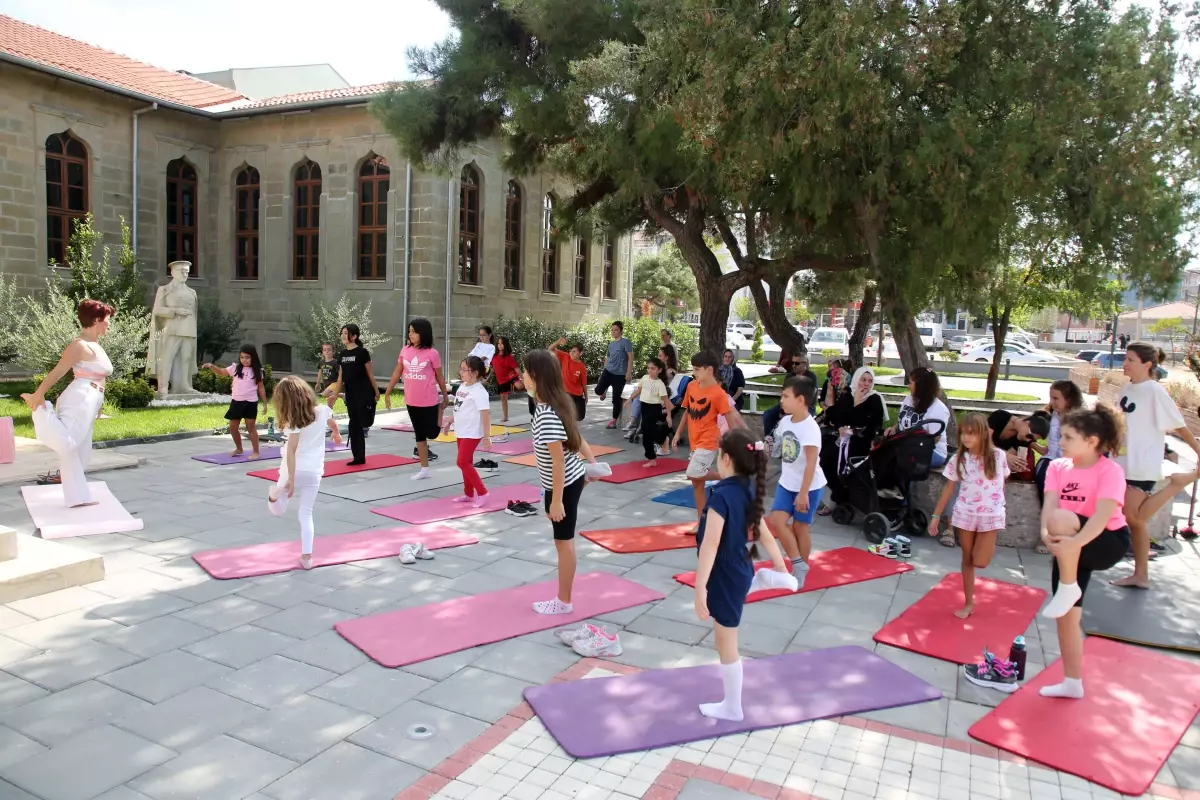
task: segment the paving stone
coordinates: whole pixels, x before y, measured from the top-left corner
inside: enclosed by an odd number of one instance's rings
[[[282,609],[289,608],[333,591],[331,587],[324,586],[308,581],[301,580],[285,574],[268,576],[260,583],[241,589],[238,595]]]
[[[149,706],[117,718],[114,723],[118,727],[176,751],[181,752],[204,743],[236,726],[265,713],[262,708],[200,685],[154,706]]]
[[[962,669],[960,665],[923,655],[880,644],[875,647],[876,654],[933,685],[953,699],[956,695],[957,686]]]
[[[308,639],[333,629],[335,622],[356,618],[354,614],[315,604],[311,602],[304,602],[256,621],[256,627],[265,628],[298,639]]]
[[[213,635],[213,629],[173,616],[161,616],[126,628],[120,631],[98,637],[97,641],[112,645],[141,657],[147,658],[197,642]]]
[[[571,649],[559,644],[555,647],[517,640],[509,640],[497,644],[492,650],[474,661],[473,666],[515,678],[541,684],[547,683],[578,661],[580,657]]]
[[[339,674],[347,672],[366,662],[368,658],[359,649],[350,644],[335,631],[328,631],[305,641],[288,640],[294,643],[281,652],[281,655]],[[272,632],[260,631],[260,635],[265,634],[281,636]]]
[[[1,780],[0,779],[0,797],[3,800],[42,800],[7,781]]]
[[[489,728],[489,723],[415,700],[410,700],[349,737],[349,741],[401,760],[425,770],[431,770]],[[421,740],[408,738],[406,731],[414,725],[432,726],[436,732],[432,738]]]
[[[335,590],[314,598],[313,603],[353,614],[359,616],[381,613],[398,607],[403,598],[400,594],[363,583]]]
[[[125,571],[108,576],[103,580],[88,584],[89,589],[115,599],[137,598],[151,596],[155,593],[164,593],[170,590],[179,588],[184,585],[178,580],[139,568]]]
[[[496,722],[522,701],[524,689],[534,684],[472,667],[466,667],[419,695],[417,699],[425,703],[489,722]]]
[[[498,576],[518,580],[522,583],[536,582],[547,578],[556,568],[546,564],[523,560],[518,553],[515,557],[507,558],[489,563],[482,567],[477,568],[478,573]]]
[[[79,734],[51,749],[28,758],[0,772],[6,780],[46,800],[89,800],[172,758],[172,751],[111,726],[103,726]]]
[[[248,666],[293,645],[297,644],[298,640],[288,636],[251,625],[245,625],[210,637],[183,648],[184,651],[236,669]]]
[[[11,628],[5,632],[5,636],[30,646],[46,650],[71,647],[83,643],[103,634],[117,631],[124,627],[118,623],[83,610],[76,610],[47,619]]]
[[[310,695],[302,695],[286,701],[267,712],[229,731],[230,736],[300,763],[305,762],[374,721],[374,717]]]
[[[844,628],[834,625],[807,621],[793,638],[785,652],[793,652],[829,648],[850,645],[857,645],[869,650],[874,648],[873,632]]]
[[[108,724],[124,716],[150,707],[148,703],[127,693],[95,681],[89,681],[43,697],[4,714],[4,724],[48,746],[54,746],[88,729]]]
[[[373,662],[367,662],[311,691],[313,695],[371,715],[377,719],[406,701],[433,686],[432,681],[404,671],[384,668]]]
[[[47,691],[35,684],[4,672],[0,672],[0,712],[4,712],[31,702],[47,695]]]
[[[376,576],[377,573],[372,570],[352,564],[339,564],[301,572],[294,574],[297,579],[336,589],[347,587]]]
[[[101,681],[148,701],[158,703],[192,688],[212,681],[229,672],[229,667],[177,650],[161,654],[140,663],[103,676]]]
[[[678,800],[752,800],[758,796],[739,791],[726,786],[695,778],[689,778],[677,795]]]
[[[92,613],[119,622],[124,625],[134,625],[189,608],[194,604],[175,596],[161,592],[152,592],[144,595],[137,595],[99,605],[92,609]]]
[[[9,728],[0,726],[0,771],[25,759],[31,757],[48,749],[37,742]],[[5,796],[0,790],[0,798]]]
[[[277,706],[289,698],[305,693],[335,678],[335,674],[319,668],[277,655],[272,655],[260,661],[224,675],[208,682],[209,686],[232,696],[265,708]]]
[[[130,787],[156,800],[176,800],[181,797],[190,800],[230,800],[244,797],[263,788],[294,769],[296,763],[226,736],[220,736],[186,752],[130,782]]]
[[[1180,789],[1193,790],[1200,790],[1200,750],[1186,746],[1178,746],[1168,760],[1168,765]]]
[[[9,607],[13,610],[39,620],[48,619],[70,611],[85,609],[107,602],[108,598],[104,595],[90,590],[82,586],[76,586],[9,603]]]
[[[952,738],[964,741],[972,741],[968,733],[969,728],[992,711],[991,707],[951,699],[948,704],[947,727],[946,736]]]
[[[819,624],[836,625],[842,628],[868,632],[872,635],[882,627],[886,619],[890,605],[890,598],[878,595],[858,594],[851,603],[836,592],[828,592],[809,615],[805,624]]]
[[[946,731],[950,699],[943,699],[889,709],[865,712],[858,715],[864,718],[938,736],[947,736]]]
[[[410,765],[343,741],[263,790],[263,794],[278,800],[308,800],[312,798],[335,797],[339,800],[389,800],[422,777],[423,771]]]
[[[621,640],[623,651],[620,656],[611,657],[607,660],[648,669],[668,668],[687,652],[688,646],[675,642],[670,642],[626,632],[621,635]]]
[[[31,617],[20,613],[6,606],[0,606],[0,631],[30,623],[36,621]]]
[[[793,632],[777,628],[754,624],[749,624],[743,621],[738,630],[738,645],[741,650],[753,654],[768,655],[778,655],[784,652],[793,637]],[[715,633],[710,632],[703,642],[715,647]]]
[[[712,633],[712,629],[698,624],[690,624],[645,613],[638,617],[626,626],[625,630],[653,638],[658,638],[690,645],[698,644]]]
[[[139,656],[108,644],[97,641],[89,641],[75,647],[48,651],[11,665],[6,668],[8,672],[52,691],[57,691],[92,679],[140,661]]]
[[[476,660],[492,650],[496,645],[490,644],[471,648],[431,659],[403,666],[403,671],[436,681],[443,680],[463,668],[471,664]]]
[[[179,581],[177,586],[167,590],[172,595],[190,602],[195,605],[199,605],[207,603],[236,594],[241,588],[235,580],[213,580],[205,574],[201,577],[191,577]]]
[[[226,596],[177,613],[173,616],[218,631],[227,631],[275,613],[279,610],[275,607],[239,596]]]
[[[152,800],[150,798],[125,786],[119,786],[97,797],[96,800]]]

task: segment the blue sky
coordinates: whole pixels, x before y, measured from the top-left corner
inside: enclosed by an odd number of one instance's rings
[[[426,46],[443,40],[451,31],[447,17],[429,0],[384,0],[380,2],[301,0],[204,0],[198,3],[183,3],[166,0],[0,0],[0,13],[169,69],[204,73],[228,68],[319,63],[331,63],[352,86],[410,77],[404,53],[409,45]]]

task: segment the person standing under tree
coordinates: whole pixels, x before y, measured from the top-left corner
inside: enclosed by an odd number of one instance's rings
[[[364,431],[374,423],[375,410],[379,399],[379,392],[372,370],[370,353],[359,342],[361,334],[359,326],[351,323],[341,328],[341,338],[344,350],[337,355],[338,373],[335,383],[325,389],[323,396],[336,397],[339,392],[344,392],[346,406],[349,419],[347,424],[353,460],[347,462],[347,466],[363,466],[366,462]]]
[[[595,388],[596,395],[603,401],[606,397],[607,391],[611,388],[614,393],[612,404],[612,418],[606,428],[616,428],[622,412],[624,387],[631,381],[633,358],[633,349],[630,340],[623,335],[623,322],[618,320],[612,323],[610,330],[612,340],[608,345],[606,365]]]

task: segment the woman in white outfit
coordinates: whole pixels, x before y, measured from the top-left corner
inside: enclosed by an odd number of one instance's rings
[[[105,380],[112,372],[111,361],[97,340],[108,331],[113,308],[97,301],[88,299],[81,302],[77,309],[77,317],[82,329],[79,337],[67,346],[58,363],[33,393],[20,395],[31,410],[37,439],[59,455],[61,483],[66,506],[72,508],[96,504],[90,496],[85,473],[92,446],[93,427],[103,405]],[[74,379],[60,395],[54,408],[45,398],[45,393],[63,377],[69,369],[73,371]]]

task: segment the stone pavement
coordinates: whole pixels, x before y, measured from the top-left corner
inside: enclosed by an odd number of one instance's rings
[[[105,557],[107,577],[101,582],[0,606],[0,800],[166,800],[170,798],[306,800],[384,800],[395,797],[543,800],[625,798],[821,797],[830,800],[949,798],[1102,798],[1113,794],[1075,778],[1025,764],[968,740],[966,729],[1004,697],[966,683],[952,664],[874,644],[871,635],[957,567],[958,553],[921,539],[908,574],[746,606],[742,633],[743,653],[750,657],[846,644],[866,646],[939,687],[946,697],[931,703],[582,763],[567,758],[523,704],[521,692],[528,685],[607,672],[715,663],[712,630],[693,619],[691,590],[674,583],[672,574],[695,567],[694,551],[617,555],[577,538],[581,572],[605,570],[665,592],[666,599],[599,618],[620,630],[625,652],[610,663],[579,659],[546,631],[391,670],[375,665],[331,629],[340,620],[545,580],[554,570],[554,549],[545,519],[488,514],[451,522],[482,541],[406,567],[393,558],[243,580],[213,581],[189,557],[200,550],[296,538],[294,517],[274,519],[264,509],[269,482],[245,476],[246,466],[210,466],[188,457],[229,447],[225,436],[123,448],[144,464],[102,476],[128,509],[146,521],[143,531],[70,540]],[[585,490],[579,529],[689,520],[695,512],[648,501],[684,481],[678,474],[624,485],[593,484]],[[386,481],[406,489],[412,467],[326,479],[323,488],[373,500],[365,502],[322,493],[316,511],[318,537],[396,524],[369,511],[387,502]],[[1193,728],[1158,777],[1154,796],[1179,799],[1200,788],[1200,728]],[[986,575],[1049,588],[1049,563],[1029,552],[1001,550]],[[867,545],[860,533],[820,519],[813,535],[817,549]],[[1036,622],[1028,631],[1031,672],[1057,656],[1051,629]],[[4,523],[32,532],[17,486],[0,487]],[[375,429],[367,452],[411,453],[412,436]],[[502,463],[488,485],[536,482],[536,470]],[[593,402],[586,436],[596,443],[618,443],[617,434],[602,429],[603,408]],[[436,727],[433,739],[412,739],[405,732],[419,722]],[[453,445],[435,445],[445,467],[455,457]],[[404,497],[451,496],[452,487]],[[1190,545],[1179,563],[1200,566]],[[630,445],[616,460],[635,458],[640,449]]]

